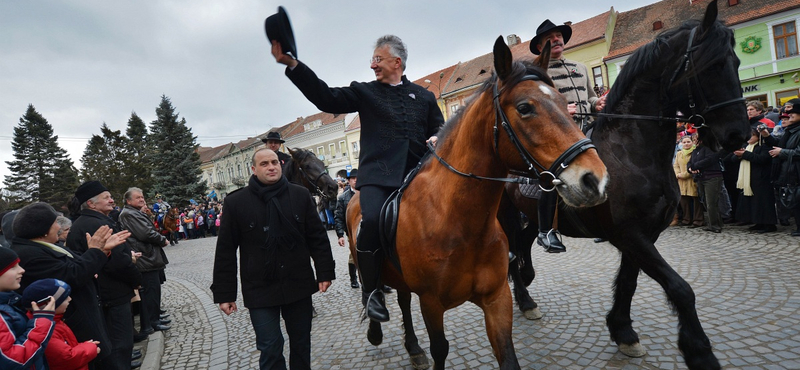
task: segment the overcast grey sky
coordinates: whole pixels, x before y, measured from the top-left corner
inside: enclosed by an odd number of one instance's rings
[[[78,168],[85,144],[104,122],[112,129],[124,131],[131,113],[135,111],[148,125],[153,119],[162,94],[167,95],[203,146],[214,146],[240,140],[318,112],[284,76],[282,67],[273,60],[263,27],[264,19],[284,4],[292,22],[300,58],[331,86],[348,85],[352,80],[365,81],[375,79],[368,64],[375,38],[385,34],[396,34],[408,44],[409,53],[407,76],[413,80],[441,68],[490,52],[495,38],[515,33],[525,41],[533,37],[537,26],[547,17],[558,24],[568,21],[577,22],[609,10],[626,11],[650,4],[655,0],[564,1],[373,1],[351,0],[344,1],[202,0],[133,1],[77,0],[61,1],[0,0],[0,178],[9,174],[6,161],[14,160],[11,145],[13,130],[30,103],[51,123],[62,147],[66,149]]]

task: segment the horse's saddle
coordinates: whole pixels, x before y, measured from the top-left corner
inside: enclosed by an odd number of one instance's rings
[[[426,154],[422,159],[406,176],[401,187],[393,192],[387,199],[382,207],[379,220],[379,233],[382,245],[385,248],[388,259],[396,267],[397,271],[402,272],[396,250],[396,237],[399,208],[403,193],[417,174],[422,164],[428,156]]]

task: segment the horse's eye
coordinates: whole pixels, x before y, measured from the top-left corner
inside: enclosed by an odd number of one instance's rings
[[[527,103],[524,103],[517,105],[516,110],[522,115],[528,115],[534,113],[535,111],[534,107],[531,104]]]

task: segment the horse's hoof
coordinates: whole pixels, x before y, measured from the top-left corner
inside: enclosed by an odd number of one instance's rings
[[[526,319],[531,320],[538,320],[542,318],[543,314],[539,308],[538,307],[536,308],[524,311],[523,313]]]
[[[619,347],[620,352],[630,357],[638,358],[646,355],[646,351],[642,345],[638,342],[632,344],[620,344]]]
[[[381,344],[382,344],[383,335],[382,334],[382,330],[378,329],[373,331],[370,327],[370,329],[368,329],[367,336],[368,340],[372,345],[377,346]]]
[[[430,368],[430,364],[428,359],[425,353],[421,353],[416,355],[411,355],[411,359],[412,367],[415,369],[421,370],[428,369]]]

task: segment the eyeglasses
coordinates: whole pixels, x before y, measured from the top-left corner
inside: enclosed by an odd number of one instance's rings
[[[377,64],[381,62],[383,60],[387,60],[392,58],[393,57],[389,57],[375,56],[370,59],[370,64]]]

